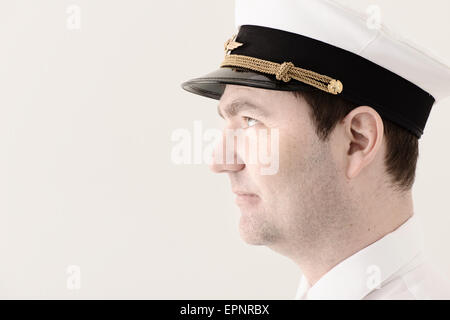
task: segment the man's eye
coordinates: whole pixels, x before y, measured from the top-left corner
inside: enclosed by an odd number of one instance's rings
[[[248,127],[250,127],[254,126],[257,122],[257,120],[249,117],[244,117],[245,122],[247,123]]]

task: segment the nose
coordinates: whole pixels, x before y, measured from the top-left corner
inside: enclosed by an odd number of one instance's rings
[[[225,134],[222,134],[222,138],[217,144],[214,148],[212,154],[212,161],[209,167],[213,173],[225,173],[236,172],[242,170],[245,166],[244,162],[237,151],[238,148],[237,143],[226,143],[227,139]]]

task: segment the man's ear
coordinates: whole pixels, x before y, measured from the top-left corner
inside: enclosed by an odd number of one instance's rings
[[[360,172],[361,170],[372,162],[381,146],[384,135],[384,129],[383,122],[380,116],[373,108],[366,106],[361,106],[352,110],[343,120],[344,131],[346,136],[346,140],[348,144],[347,157],[347,163],[346,174],[349,179],[356,177]]]

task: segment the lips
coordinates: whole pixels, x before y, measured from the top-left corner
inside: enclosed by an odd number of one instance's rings
[[[239,190],[235,190],[232,192],[236,194],[236,204],[241,207],[242,206],[252,206],[258,203],[260,199],[258,195],[245,191]]]
[[[256,196],[257,198],[257,195],[253,193],[239,190],[233,190],[233,194],[234,193],[239,196]]]

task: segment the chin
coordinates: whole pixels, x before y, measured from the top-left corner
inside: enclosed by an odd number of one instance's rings
[[[268,245],[273,244],[276,239],[274,230],[265,223],[257,223],[250,218],[241,216],[239,224],[239,230],[241,239],[245,242],[250,245]]]
[[[260,246],[269,245],[259,237],[258,236],[245,234],[242,231],[241,234],[241,239],[246,243],[249,245]]]

